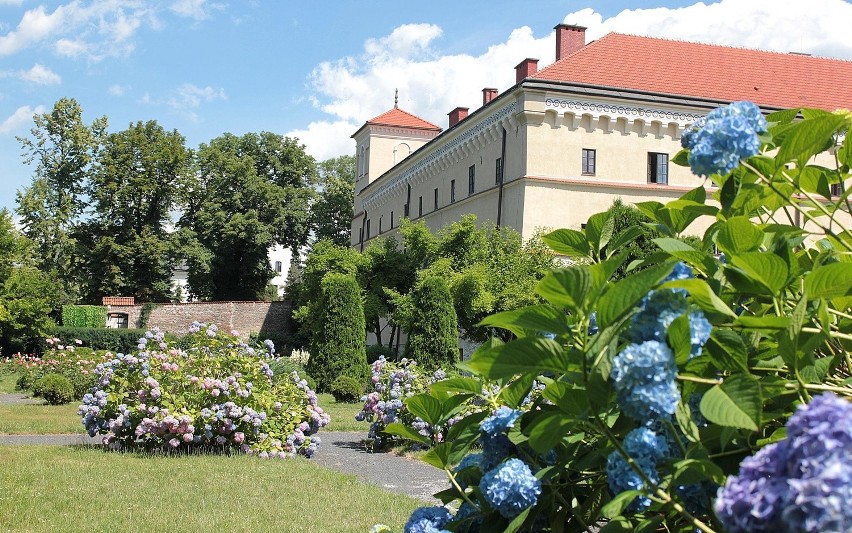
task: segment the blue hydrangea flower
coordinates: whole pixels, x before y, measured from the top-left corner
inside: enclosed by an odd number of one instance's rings
[[[494,415],[483,420],[480,425],[481,441],[483,450],[480,468],[484,471],[490,470],[514,452],[515,447],[505,434],[513,426],[515,421],[522,415],[521,411],[503,406],[495,411]]]
[[[650,480],[656,483],[659,478],[656,468],[656,464],[670,455],[670,448],[665,438],[647,427],[641,427],[631,431],[625,438],[622,446],[625,451],[636,463]],[[607,464],[608,483],[611,491],[615,495],[626,490],[644,490],[645,485],[640,475],[631,467],[620,453],[616,451],[608,455]],[[650,505],[650,501],[646,496],[636,497],[629,507],[630,511],[636,511],[645,509]]]
[[[509,408],[504,406],[497,409],[493,415],[483,420],[480,425],[480,431],[490,436],[494,436],[506,432],[509,428],[513,427],[515,421],[523,414],[521,411]]]
[[[519,459],[513,458],[486,472],[480,483],[480,488],[484,497],[488,503],[504,517],[510,519],[515,517],[528,507],[535,505],[541,492],[541,483],[532,473],[528,465]]]
[[[688,304],[685,291],[679,290],[664,289],[650,292],[640,301],[640,311],[632,317],[629,333],[631,340],[638,342],[653,340],[665,342],[667,329],[675,319],[688,311]]]
[[[698,176],[708,176],[713,174],[725,175],[738,166],[741,160],[758,153],[760,146],[758,134],[766,131],[767,124],[758,107],[749,102],[735,102],[733,104],[715,109],[709,113],[701,124],[697,123],[685,131],[682,137],[682,145],[690,150],[688,161],[692,170]]]
[[[694,274],[691,268],[682,261],[678,261],[675,265],[672,271],[664,280],[664,282],[678,280],[689,279],[694,277]]]
[[[614,357],[611,375],[617,394],[619,403],[624,413],[636,420],[644,421],[667,418],[674,414],[680,395],[675,382],[676,370],[673,353],[668,346],[660,342],[654,340],[627,346],[623,351]]]
[[[712,325],[706,318],[703,312],[699,311],[693,311],[689,313],[690,340],[691,344],[690,359],[700,354],[703,347],[709,338],[712,329]]]
[[[422,507],[415,510],[406,523],[403,529],[403,533],[438,533],[444,531],[442,528],[452,519],[452,516],[446,508],[437,506],[431,507]]]

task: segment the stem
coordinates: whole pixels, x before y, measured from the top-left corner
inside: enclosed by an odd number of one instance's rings
[[[714,385],[720,385],[724,380],[717,380],[682,374],[678,374],[677,377],[678,380],[698,383]],[[778,370],[777,368],[772,370]]]
[[[472,501],[464,490],[460,486],[456,480],[455,473],[450,470],[445,468],[445,471],[451,483],[459,492],[464,500],[478,511],[480,510],[478,506]]]
[[[804,389],[813,390],[835,392],[842,393],[846,395],[852,395],[852,388],[848,387],[839,387],[827,385],[817,384],[800,384]],[[792,383],[788,383],[784,386],[789,389],[794,389],[799,388],[796,384]]]
[[[831,334],[832,337],[841,338],[847,340],[852,340],[852,335],[842,333],[834,331],[832,331]],[[810,333],[822,333],[823,331],[822,329],[809,327],[802,327],[802,331]]]

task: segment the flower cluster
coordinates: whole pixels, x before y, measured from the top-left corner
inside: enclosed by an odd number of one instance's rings
[[[758,153],[760,146],[759,134],[767,131],[767,123],[757,106],[750,102],[736,102],[729,105],[712,110],[705,118],[698,121],[685,131],[681,139],[682,146],[690,150],[688,161],[693,172],[700,176],[708,176],[712,174],[727,174],[739,165],[740,161]]]
[[[480,440],[483,451],[481,462],[481,467],[483,471],[489,470],[515,452],[515,447],[509,439],[507,435],[508,430],[513,427],[515,422],[523,413],[517,410],[506,407],[500,407],[493,415],[483,420],[480,426]]]
[[[719,494],[713,507],[719,519],[730,533],[775,531],[806,532],[851,531],[852,524],[852,451],[852,403],[825,392],[799,408],[787,422],[787,439],[769,445],[742,461],[738,476],[730,476]]]
[[[448,533],[442,528],[448,524],[451,520],[452,516],[446,508],[435,506],[433,507],[422,507],[415,510],[406,523],[403,529],[404,533]]]
[[[631,431],[625,438],[622,446],[625,452],[630,456],[641,471],[642,475],[629,465],[625,457],[616,451],[610,454],[607,460],[606,468],[610,490],[615,494],[628,490],[640,490],[646,487],[643,475],[653,483],[660,481],[656,466],[658,462],[670,455],[668,443],[665,438],[646,427],[641,427]],[[650,501],[647,497],[639,496],[631,503],[629,510],[634,511],[646,509],[650,505]]]
[[[330,422],[329,417],[318,404],[316,395],[295,372],[288,380],[274,382],[269,364],[235,336],[223,333],[212,325],[193,323],[185,350],[169,347],[161,331],[154,329],[139,340],[140,351],[134,354],[119,354],[96,366],[97,385],[85,397],[78,411],[89,435],[102,434],[104,444],[112,445],[178,448],[196,446],[230,447],[261,457],[286,457],[299,454],[311,457],[320,443],[315,433]]]
[[[510,519],[515,517],[528,507],[535,505],[541,492],[541,483],[533,474],[528,465],[518,458],[513,458],[502,463],[484,474],[480,483],[480,489],[486,501],[504,517]]]

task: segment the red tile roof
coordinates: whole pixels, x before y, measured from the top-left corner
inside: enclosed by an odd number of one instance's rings
[[[726,101],[749,100],[759,105],[779,108],[810,107],[832,110],[839,108],[852,108],[852,61],[671,40],[610,33],[532,75],[536,79],[570,82]]]
[[[397,108],[394,108],[372,119],[367,121],[367,124],[374,125],[381,125],[401,127],[428,130],[441,131],[441,128],[414,115]]]

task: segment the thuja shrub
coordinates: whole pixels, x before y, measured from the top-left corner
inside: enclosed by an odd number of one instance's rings
[[[318,404],[316,395],[295,372],[286,380],[275,380],[267,360],[273,352],[266,347],[256,350],[243,342],[234,334],[222,332],[215,326],[195,322],[189,329],[181,350],[169,344],[162,332],[154,329],[138,340],[138,348],[133,354],[119,354],[96,368],[97,388],[85,396],[79,411],[83,424],[90,435],[103,434],[103,443],[110,446],[179,449],[198,448],[235,449],[262,457],[312,456],[320,443],[317,431],[329,423],[329,417]]]
[[[334,273],[329,273],[321,281],[320,322],[317,333],[311,344],[310,357],[305,369],[317,382],[318,391],[330,392],[331,385],[340,375],[347,375],[360,380],[366,379],[368,370],[366,355],[365,320],[360,288],[354,276]]]
[[[62,325],[66,327],[91,328],[106,328],[107,310],[106,306],[84,305],[64,305],[62,308]]]
[[[417,361],[423,368],[434,369],[442,367],[451,367],[459,358],[458,338],[459,334],[457,317],[448,285],[443,278],[432,276],[419,281],[412,293],[413,313],[406,352],[406,357]]]
[[[403,400],[405,407],[437,426],[457,417],[457,406],[474,397],[481,386],[497,380],[505,392],[483,412],[464,415],[422,459],[446,472],[452,487],[436,495],[446,506],[417,509],[404,528],[405,533],[428,531],[667,531],[712,533],[852,531],[852,387],[850,381],[852,334],[852,238],[848,184],[852,178],[852,112],[792,109],[763,115],[754,104],[739,102],[714,110],[686,130],[675,163],[686,165],[717,188],[711,203],[703,183],[669,204],[647,201],[636,205],[662,235],[652,240],[657,250],[638,265],[627,265],[623,279],[613,279],[627,259],[627,245],[642,232],[627,230],[614,237],[612,220],[607,212],[591,216],[581,231],[562,228],[543,237],[554,252],[573,258],[573,265],[549,272],[534,289],[547,303],[495,314],[481,324],[513,333],[511,342],[488,341],[460,366],[472,375]],[[699,247],[679,239],[691,223],[701,218],[708,228]],[[539,382],[545,386],[529,410],[520,409],[521,400]]]
[[[36,380],[33,386],[33,394],[38,397],[44,398],[47,403],[51,405],[60,405],[68,403],[74,400],[74,387],[70,380],[61,374],[53,373],[49,373]]]

